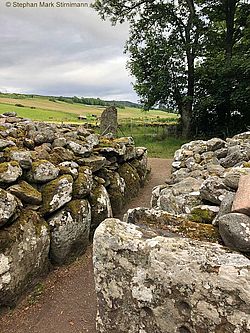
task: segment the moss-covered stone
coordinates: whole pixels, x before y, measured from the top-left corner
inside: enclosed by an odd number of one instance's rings
[[[30,171],[28,172],[27,177],[28,181],[38,183],[44,183],[56,179],[59,174],[60,169],[47,160],[37,160],[32,163],[32,166]]]
[[[93,233],[96,228],[101,222],[107,218],[112,216],[113,215],[109,196],[106,189],[103,185],[96,183],[94,183],[89,199],[91,207],[91,213],[92,217],[91,226],[91,235],[93,235]]]
[[[22,174],[22,170],[18,162],[14,161],[10,161],[12,162],[6,162],[0,163],[0,183],[11,183],[16,181]]]
[[[40,205],[42,202],[42,198],[41,193],[28,183],[24,181],[21,181],[21,182],[8,188],[8,191],[13,194],[20,199],[23,203],[35,205]]]
[[[55,211],[61,207],[72,199],[73,184],[73,180],[72,176],[68,175],[64,175],[46,184],[42,187],[42,198],[43,200],[42,213],[45,214],[51,213]]]
[[[120,177],[120,176],[117,172],[113,172],[111,177],[110,178],[110,184],[107,189],[110,199],[112,210],[114,215],[118,214],[123,210],[125,202],[125,183],[124,179]]]
[[[50,257],[53,263],[60,265],[70,262],[85,251],[87,246],[89,243],[89,235],[91,219],[91,209],[88,201],[84,200],[72,200],[61,210],[59,211],[49,219],[49,223],[51,227],[51,240]]]
[[[165,236],[173,234],[176,234],[182,237],[186,237],[197,240],[204,241],[213,242],[217,242],[222,243],[218,228],[210,224],[201,223],[197,223],[168,213],[167,212],[144,208],[134,208],[136,209],[129,210],[127,216],[127,222],[140,225],[145,225],[160,232]]]
[[[192,221],[199,223],[204,223],[211,224],[214,219],[216,216],[219,210],[219,207],[213,206],[215,207],[211,206],[201,205],[202,206],[194,207],[192,210],[190,215],[188,215],[189,220]]]
[[[17,221],[6,229],[0,231],[0,262],[5,264],[4,269],[0,274],[0,297],[2,306],[10,306],[14,305],[17,299],[28,287],[32,286],[37,277],[46,272],[48,267],[48,256],[50,240],[49,236],[48,225],[36,212],[29,210],[24,210],[21,214]]]
[[[86,168],[80,168],[80,171],[78,176],[73,185],[73,197],[77,199],[85,198],[91,192],[93,185],[93,181],[92,172],[88,167]]]
[[[138,194],[140,187],[140,178],[135,168],[129,163],[125,163],[119,167],[118,172],[121,178],[122,177],[124,180],[126,185],[125,188],[125,197],[127,201],[130,198],[134,197]]]

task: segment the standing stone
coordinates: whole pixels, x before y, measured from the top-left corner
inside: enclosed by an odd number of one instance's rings
[[[100,126],[102,135],[104,135],[108,133],[112,133],[115,137],[117,134],[118,123],[117,116],[117,109],[113,106],[106,108],[103,112],[101,116],[100,122]]]
[[[157,234],[145,229],[113,219],[108,219],[100,225],[96,231],[94,239],[94,267],[98,306],[97,333],[234,333],[250,333],[250,291],[249,287],[250,277],[250,260],[237,252],[233,252],[217,244],[209,243],[174,237],[161,237]]]

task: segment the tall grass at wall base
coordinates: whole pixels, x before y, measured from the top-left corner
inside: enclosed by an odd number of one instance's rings
[[[181,147],[181,145],[185,143],[185,139],[166,135],[165,127],[153,127],[155,126],[150,127],[136,126],[130,127],[129,125],[119,126],[119,136],[132,136],[134,139],[137,147],[146,147],[148,150],[148,157],[169,158],[173,158],[175,151]]]

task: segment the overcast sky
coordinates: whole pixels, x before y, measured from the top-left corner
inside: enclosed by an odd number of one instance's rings
[[[0,92],[10,92],[33,93],[48,95],[54,95],[96,97],[107,99],[117,99],[137,101],[137,97],[131,84],[132,79],[125,67],[127,58],[123,53],[125,42],[128,36],[128,28],[126,24],[112,27],[110,22],[103,22],[92,8],[13,8],[13,0],[10,7],[6,7],[6,0],[0,0],[0,39],[1,43],[0,62]],[[15,0],[20,3],[27,3],[22,0]],[[29,2],[40,2],[37,0],[29,0]],[[89,0],[82,1],[90,4]],[[70,0],[75,2],[80,0]]]

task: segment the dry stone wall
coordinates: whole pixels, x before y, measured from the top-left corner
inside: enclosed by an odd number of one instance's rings
[[[131,333],[246,333],[250,332],[250,259],[250,199],[249,195],[250,173],[250,131],[225,140],[217,138],[206,141],[193,141],[184,145],[175,153],[171,178],[152,190],[152,209],[140,207],[129,210],[125,215],[123,222],[113,219],[107,219],[98,227],[94,240],[94,261],[96,288],[98,299],[97,332],[102,333],[122,332]]]
[[[46,272],[49,263],[58,264],[65,264],[83,252],[87,247],[96,227],[106,218],[118,213],[127,201],[138,192],[139,188],[145,180],[147,173],[147,152],[145,148],[136,148],[132,138],[124,138],[114,139],[100,136],[83,126],[64,124],[59,125],[35,122],[17,117],[14,113],[0,115],[0,305],[12,305],[27,286],[38,277],[41,273]]]
[[[153,191],[151,203],[153,208],[181,216],[189,220],[200,223],[212,224],[218,226],[220,233],[225,245],[243,252],[250,252],[250,216],[249,209],[250,201],[246,202],[250,177],[250,132],[246,132],[224,140],[216,138],[206,141],[193,141],[183,145],[180,149],[176,151],[172,165],[173,167],[171,178],[164,184],[156,187]]]

